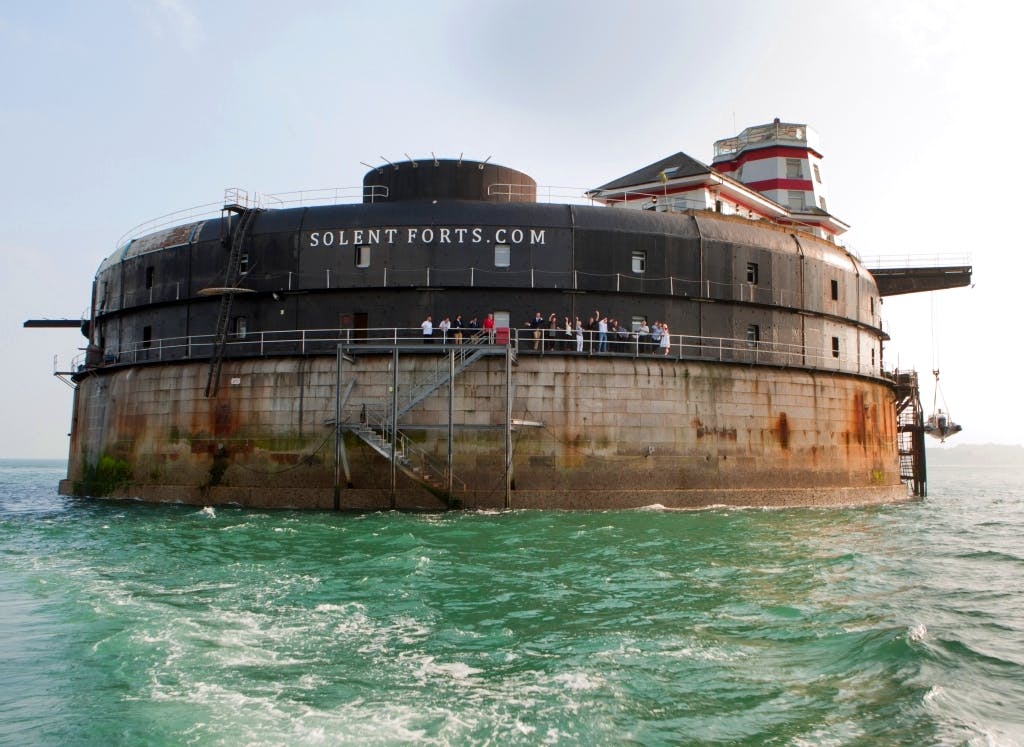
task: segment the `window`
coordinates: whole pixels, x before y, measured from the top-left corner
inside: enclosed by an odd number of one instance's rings
[[[746,335],[746,340],[749,346],[756,345],[760,340],[760,325],[752,324],[747,326]]]
[[[787,178],[794,179],[799,179],[803,176],[802,172],[801,161],[800,159],[796,159],[786,158],[786,172]]]
[[[748,262],[746,266],[746,278],[747,282],[756,285],[759,281],[759,270],[758,263]]]
[[[813,171],[815,179],[818,183],[821,183],[821,179],[820,172],[818,164],[813,164]]]
[[[870,307],[870,312],[873,316],[875,312],[875,304],[874,299],[873,297],[869,297]]]
[[[496,267],[509,267],[511,263],[510,245],[506,244],[496,244],[494,250],[494,263]]]
[[[840,344],[839,337],[833,336],[832,339],[832,358],[839,358],[840,350]]]
[[[872,347],[871,350],[871,356],[870,354],[871,362],[871,367],[873,371],[875,367],[876,356],[876,352],[874,347]]]
[[[820,195],[819,200],[819,205],[822,210],[827,212],[826,201],[824,197]]]
[[[150,348],[152,340],[152,327],[148,325],[143,327],[142,344],[142,348]]]
[[[789,191],[788,194],[787,203],[790,210],[801,211],[804,209],[804,195],[802,191]]]
[[[830,281],[831,293],[831,300],[838,300],[839,292],[838,280],[833,279]]]
[[[245,338],[247,334],[247,319],[243,316],[234,317],[232,326],[234,334],[239,338]]]
[[[371,247],[367,245],[363,245],[355,247],[355,264],[357,268],[368,268],[370,265],[371,251]]]
[[[145,274],[145,288],[149,289],[153,288],[154,280],[154,266],[147,266]]]
[[[249,256],[246,252],[240,255],[239,264],[239,272],[242,274],[246,274],[249,269]]]
[[[646,251],[633,251],[631,261],[632,261],[631,268],[633,273],[641,274],[641,273],[645,272],[646,266]]]
[[[631,319],[631,331],[636,332],[639,330],[646,320],[646,317],[641,315],[634,315]]]

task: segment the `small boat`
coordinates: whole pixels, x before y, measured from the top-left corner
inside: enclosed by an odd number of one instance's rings
[[[940,440],[940,442],[944,442],[947,437],[954,435],[962,430],[962,426],[953,422],[949,415],[939,408],[935,413],[930,416],[925,422],[923,429],[926,434]]]

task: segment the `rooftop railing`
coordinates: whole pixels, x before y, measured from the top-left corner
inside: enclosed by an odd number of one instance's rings
[[[911,254],[901,254],[879,255],[863,258],[863,263],[866,267],[874,269],[889,269],[935,267],[963,267],[971,265],[971,255],[967,253],[959,253]]]

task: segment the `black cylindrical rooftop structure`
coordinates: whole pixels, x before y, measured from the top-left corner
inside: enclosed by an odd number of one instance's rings
[[[444,159],[422,159],[383,165],[364,174],[364,202],[368,203],[419,200],[470,200],[494,202],[536,203],[536,182],[530,176],[511,168],[479,161]]]

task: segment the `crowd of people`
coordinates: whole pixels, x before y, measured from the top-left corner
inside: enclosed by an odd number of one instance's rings
[[[656,321],[650,325],[645,317],[635,328],[595,311],[585,324],[578,315],[573,321],[568,315],[560,318],[553,312],[546,318],[538,311],[532,319],[526,321],[523,327],[531,331],[533,351],[550,351],[598,353],[614,352],[670,355],[671,337],[667,323]],[[437,324],[429,314],[421,324],[423,343],[432,345],[436,339],[443,344],[461,344],[480,334],[485,336],[488,343],[495,343],[495,325],[493,313],[489,313],[481,324],[475,316],[466,323],[460,313],[453,319],[447,315]],[[530,340],[520,338],[520,347],[528,349]]]
[[[594,353],[616,352],[669,355],[671,338],[667,323],[656,321],[651,325],[645,317],[635,329],[595,310],[585,324],[578,315],[573,321],[569,316],[563,316],[561,322],[554,312],[545,319],[539,311],[524,325],[532,331],[534,350],[554,350]]]
[[[436,338],[444,344],[461,344],[479,334],[487,335],[487,342],[494,343],[495,323],[493,313],[488,313],[481,324],[475,316],[468,321],[464,321],[461,314],[456,315],[454,321],[450,316],[446,316],[435,325],[432,315],[428,314],[420,326],[422,331],[422,336],[424,344],[432,344]]]

